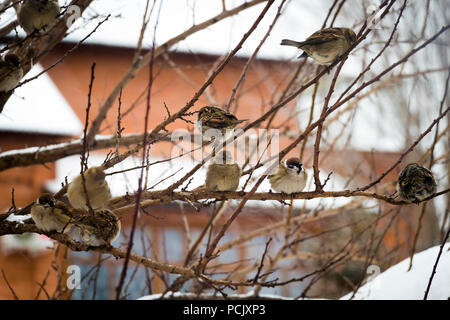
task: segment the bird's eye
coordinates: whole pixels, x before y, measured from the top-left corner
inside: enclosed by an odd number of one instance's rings
[[[401,186],[406,186],[407,185],[407,181],[406,180],[402,180],[400,183]]]

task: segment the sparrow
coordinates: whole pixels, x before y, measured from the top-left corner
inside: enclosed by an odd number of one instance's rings
[[[29,34],[33,33],[35,30],[48,29],[56,22],[57,17],[60,13],[60,8],[57,0],[26,0],[19,8],[17,12],[18,22],[28,35]]]
[[[277,171],[275,175],[270,176],[269,179],[272,189],[278,192],[290,194],[291,193],[301,192],[304,188],[306,184],[307,179],[307,175],[299,158],[292,157],[284,162],[280,163]]]
[[[20,65],[20,61],[18,55],[11,53],[7,53],[0,61],[0,92],[7,92],[12,90],[16,87],[23,76],[23,71]]]
[[[69,231],[71,227],[71,223],[73,219],[68,212],[68,208],[63,202],[55,200],[51,194],[42,194],[37,200],[31,207],[31,215],[32,219],[38,228],[44,231],[48,232],[52,231],[63,232]]]
[[[111,197],[110,189],[105,179],[105,173],[102,167],[91,167],[84,172],[85,184],[89,202],[92,209],[106,208]],[[75,208],[79,209],[88,210],[89,208],[87,204],[86,195],[81,174],[72,180],[67,189],[67,193],[70,204]]]
[[[285,39],[281,40],[281,45],[293,46],[299,48],[305,52],[298,58],[309,56],[322,65],[324,65],[332,62],[348,50],[351,45],[356,39],[356,35],[353,30],[346,28],[339,28],[328,28],[322,29],[314,33],[305,40],[301,42]]]
[[[401,199],[407,202],[412,203],[410,202],[418,203],[422,201],[428,197],[436,193],[437,185],[435,180],[431,171],[424,167],[416,163],[409,163],[400,173],[398,179],[397,190],[399,194]]]
[[[197,123],[201,129],[202,135],[205,135],[206,132],[211,129],[216,129],[224,136],[241,123],[248,120],[239,120],[232,114],[218,107],[214,106],[205,106],[200,109],[198,115],[198,121]]]
[[[74,226],[79,228],[82,240],[87,244],[91,246],[95,246],[108,245],[112,242],[119,236],[121,228],[120,220],[117,217],[110,209],[98,209],[93,212],[93,214],[87,213],[81,217],[80,217],[74,222]]]
[[[230,152],[228,151],[223,151],[218,154],[214,160],[208,167],[206,175],[206,179],[205,184],[207,189],[211,191],[233,191],[238,188],[239,182],[241,175],[241,169],[239,165],[235,163]]]

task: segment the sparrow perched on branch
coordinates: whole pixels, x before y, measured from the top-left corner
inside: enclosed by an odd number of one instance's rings
[[[237,163],[235,163],[230,152],[228,151],[223,151],[218,154],[214,160],[208,167],[206,175],[206,179],[205,184],[207,189],[211,191],[233,191],[238,188],[239,182],[241,175],[241,169]]]
[[[424,167],[416,163],[411,163],[406,166],[400,173],[398,179],[397,190],[402,200],[407,202],[411,202],[418,203],[422,201],[435,193],[437,189],[437,185],[435,180],[431,171]]]
[[[57,17],[60,13],[60,8],[57,0],[26,0],[19,8],[17,12],[18,22],[28,35],[36,30],[49,29],[56,21]]]
[[[38,199],[31,207],[31,215],[32,219],[38,228],[44,231],[58,231],[56,232],[68,231],[70,230],[71,224],[72,219],[68,212],[68,209],[64,203],[60,201],[55,200],[51,194],[42,194]]]
[[[232,114],[218,107],[212,106],[205,106],[199,110],[198,117],[198,123],[201,127],[202,135],[205,135],[206,132],[211,129],[216,129],[221,135],[225,136],[228,130],[232,130],[240,123],[241,123],[247,120],[239,120]]]
[[[91,167],[84,172],[86,191],[84,188],[81,174],[74,178],[67,188],[67,193],[70,204],[75,208],[86,210],[90,209],[87,204],[86,193],[87,192],[89,203],[92,209],[106,208],[111,197],[110,189],[105,179],[105,173],[102,167]]]
[[[278,192],[287,193],[287,194],[299,192],[303,190],[306,185],[307,178],[307,174],[304,169],[302,164],[298,158],[292,157],[286,161],[279,164],[278,170],[275,175],[270,176],[269,179],[272,189]]]
[[[330,63],[347,51],[350,46],[356,39],[356,35],[354,31],[348,28],[325,28],[314,33],[305,40],[301,42],[285,39],[281,40],[281,45],[293,46],[299,48],[304,51],[299,57],[305,57],[309,56],[322,65]]]
[[[11,53],[7,53],[0,61],[0,92],[7,92],[12,90],[16,87],[23,76],[23,71],[20,65],[20,61],[18,55]]]
[[[107,245],[114,241],[119,236],[121,228],[120,220],[117,217],[110,209],[100,209],[99,210],[95,210],[93,214],[88,213],[77,219],[74,223],[75,226],[79,228],[82,240],[88,245],[95,246]]]

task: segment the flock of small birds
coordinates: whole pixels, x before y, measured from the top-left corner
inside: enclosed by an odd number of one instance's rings
[[[398,177],[397,189],[400,199],[408,203],[418,203],[426,199],[436,193],[437,185],[435,180],[431,171],[424,167],[416,163],[409,163],[401,172]],[[205,185],[208,191],[235,191],[238,187],[242,171],[238,164],[234,162],[234,159],[229,151],[225,151],[218,154],[212,163],[208,166]],[[292,157],[279,164],[277,172],[269,177],[269,181],[273,190],[277,192],[288,194],[300,192],[305,188],[308,176],[299,158]],[[243,120],[238,120],[234,115],[223,110],[217,107],[210,106],[206,106],[200,109],[198,117],[198,122],[202,128],[202,133],[204,136],[209,129],[218,130],[218,133],[226,137]]]
[[[71,208],[65,203],[55,199],[49,194],[43,194],[31,207],[31,216],[37,227],[48,232],[52,231],[69,233],[73,230],[78,230],[80,237],[86,244],[94,246],[107,245],[118,237],[121,227],[120,221],[112,211],[107,208],[111,195],[102,167],[91,167],[77,177],[68,185],[67,194]],[[303,50],[302,58],[310,57],[320,64],[325,65],[333,62],[348,50],[356,40],[356,35],[352,29],[333,27],[319,30],[302,42],[285,39],[281,40],[281,45],[293,46]],[[407,203],[419,203],[436,193],[436,182],[430,170],[416,163],[410,163],[399,173],[397,188],[400,198]],[[44,31],[55,23],[61,10],[56,0],[27,0],[16,9],[19,23],[27,34]],[[205,187],[208,191],[232,191],[237,190],[242,171],[228,150],[218,154],[207,169]],[[277,172],[269,178],[272,189],[277,192],[288,194],[300,192],[304,189],[308,176],[299,158],[292,157],[280,163]],[[246,120],[240,120],[232,114],[216,106],[205,106],[198,111],[198,119],[202,133],[205,137],[210,129],[214,129],[226,138],[228,133],[232,133],[235,127]],[[23,75],[18,55],[9,52],[0,59],[0,92],[8,92],[16,87]]]
[[[49,232],[53,231],[70,234],[76,237],[79,235],[83,242],[91,246],[95,246],[108,245],[118,237],[120,233],[121,225],[120,221],[114,213],[107,208],[111,196],[109,187],[105,179],[105,173],[103,167],[91,167],[73,179],[67,188],[67,195],[71,208],[64,202],[56,199],[50,194],[43,194],[38,199],[30,208],[31,216],[37,227],[44,231]]]

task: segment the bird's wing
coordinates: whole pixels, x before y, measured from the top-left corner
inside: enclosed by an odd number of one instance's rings
[[[318,45],[326,43],[337,40],[338,38],[340,38],[335,35],[327,35],[325,36],[312,36],[303,42],[301,46],[310,45]]]
[[[210,113],[203,118],[203,123],[207,126],[214,128],[224,128],[228,126],[229,124],[225,121],[225,117],[223,114],[211,113]]]
[[[427,168],[423,168],[424,170],[424,175],[430,178],[434,179],[432,172],[428,169]]]
[[[286,167],[281,164],[279,164],[277,172],[274,174],[270,175],[270,177],[280,176],[284,176],[285,175],[287,171]]]
[[[427,191],[431,190],[436,183],[434,179],[434,177],[432,173],[429,169],[425,168],[423,169],[426,169],[422,172],[424,173],[423,179],[423,183],[422,190],[427,190]]]
[[[307,45],[317,45],[325,43],[332,41],[334,41],[342,37],[342,32],[343,31],[338,28],[326,28],[328,29],[323,29],[316,32],[306,39],[302,44],[302,46]]]

